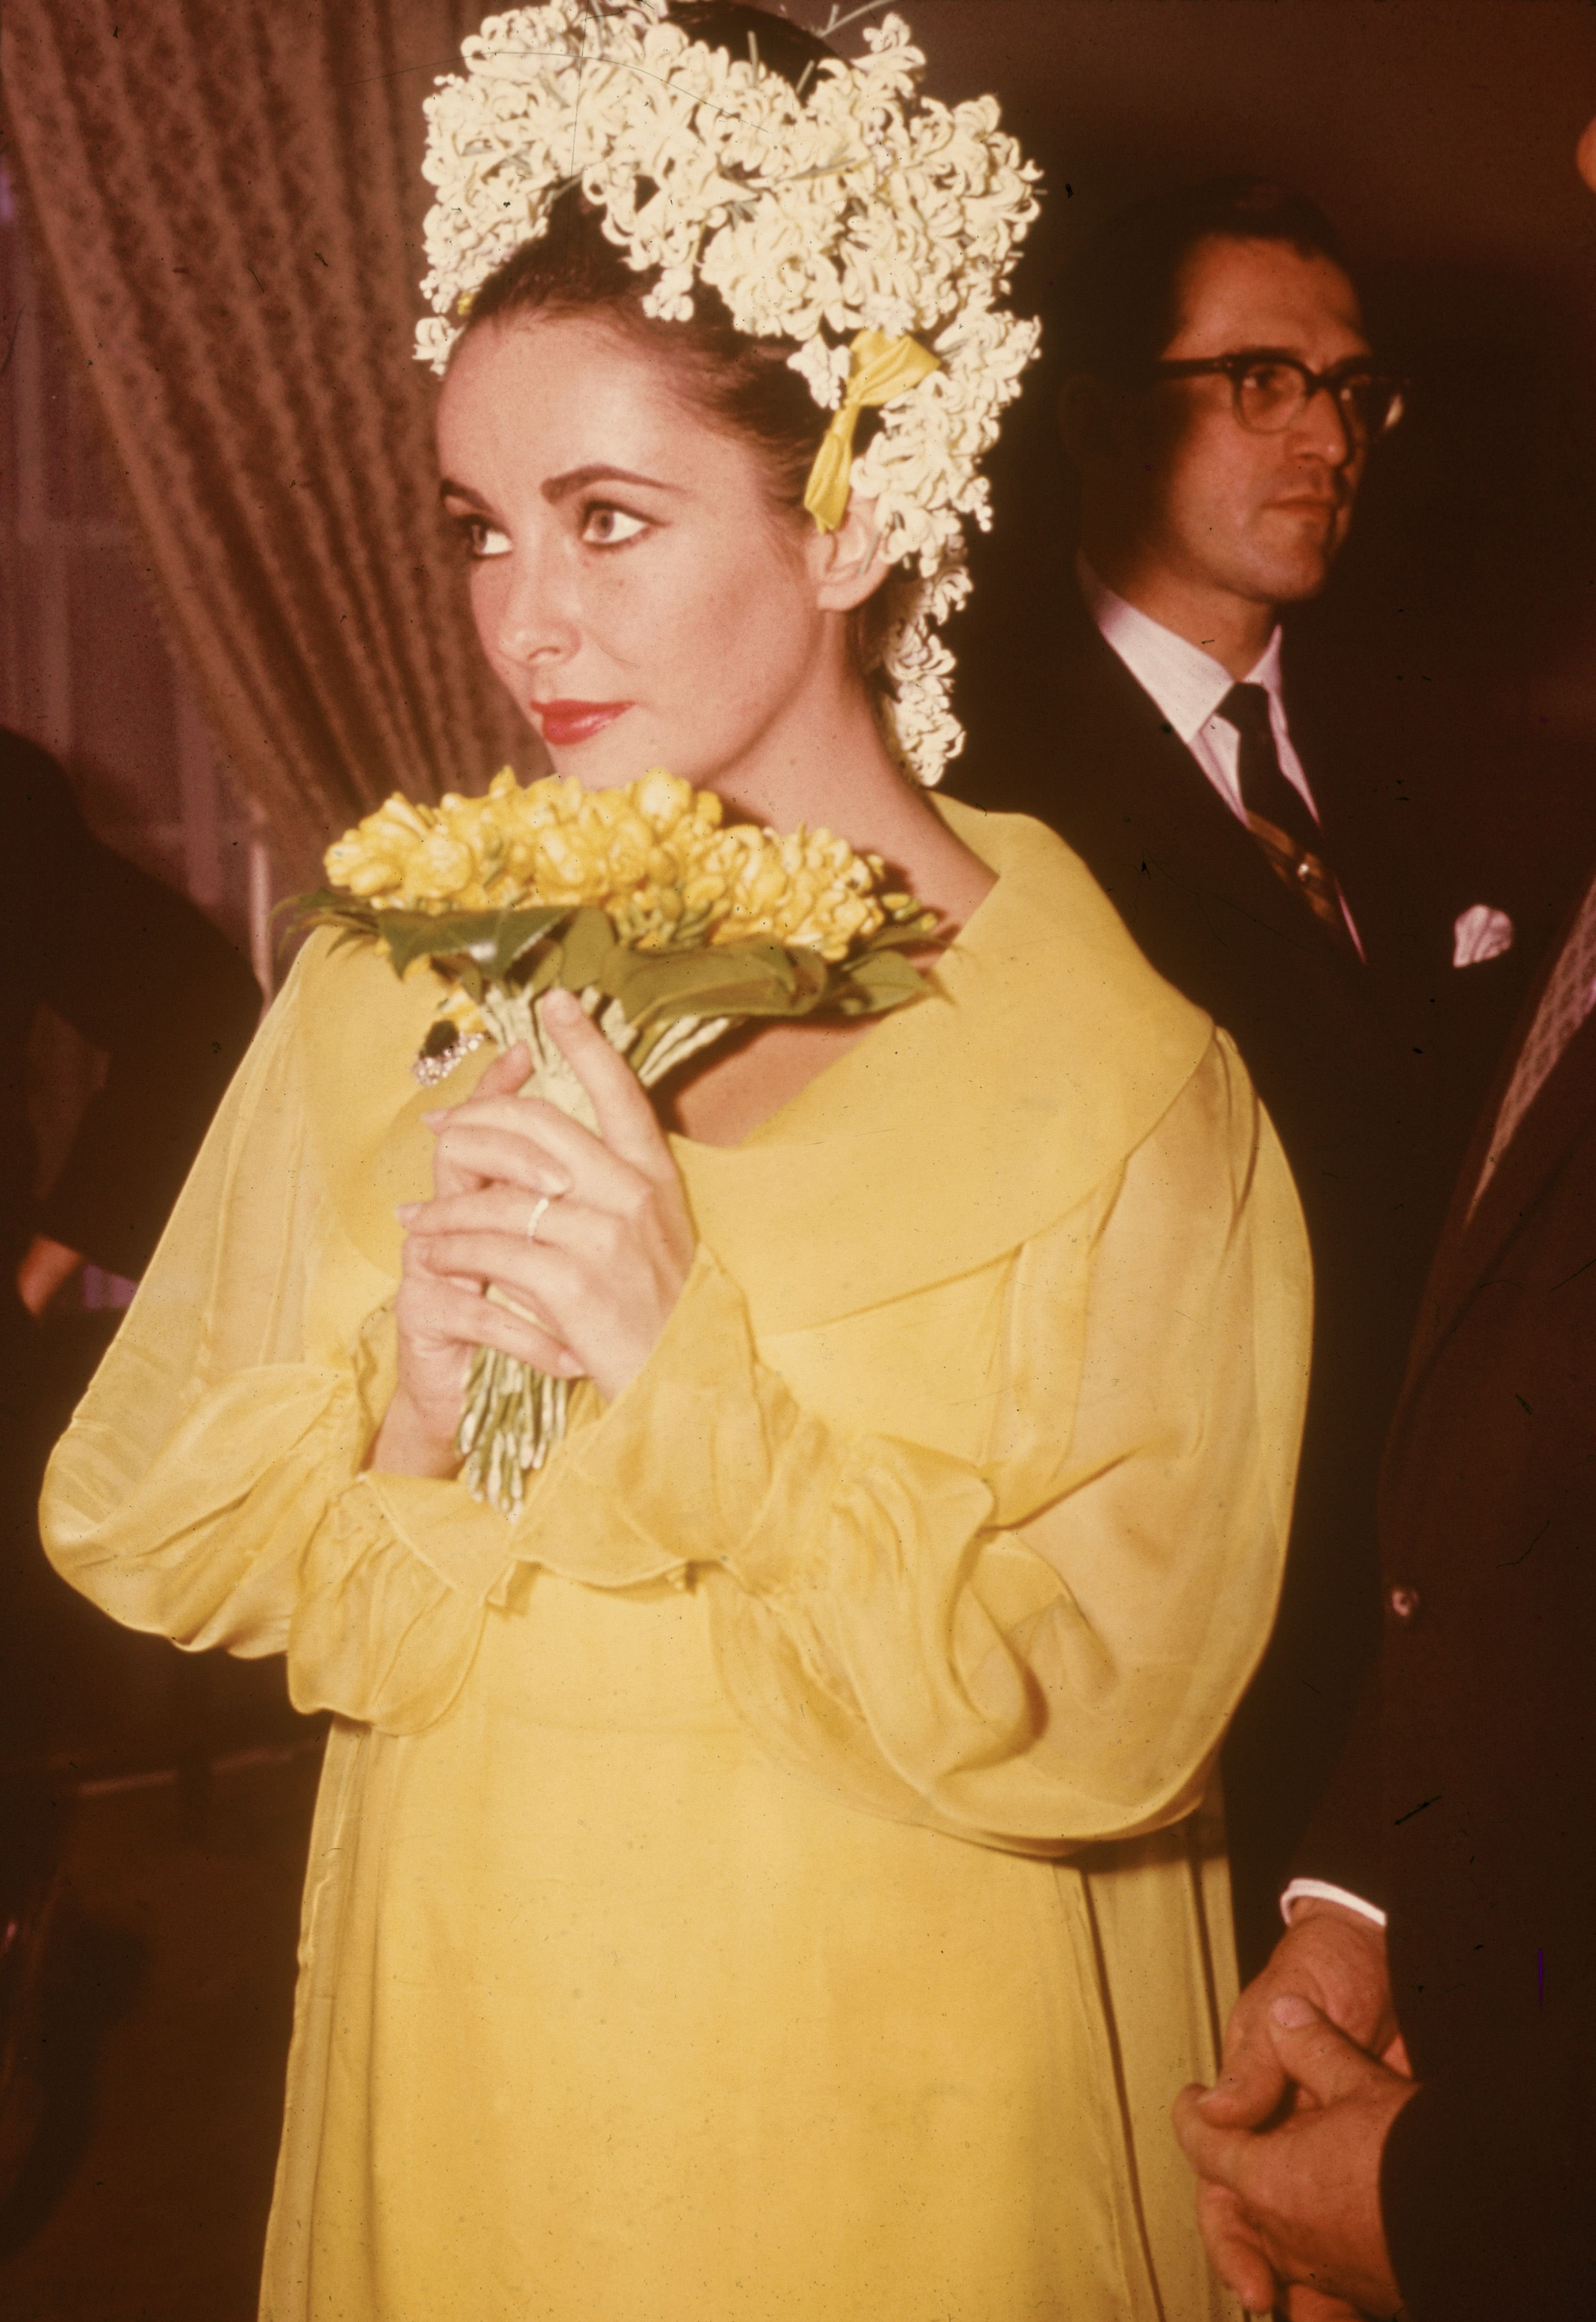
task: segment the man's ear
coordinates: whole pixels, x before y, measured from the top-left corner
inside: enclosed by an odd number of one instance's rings
[[[875,503],[853,493],[842,524],[831,534],[816,533],[807,551],[816,585],[816,603],[821,610],[851,611],[865,601],[883,581],[891,566],[881,552]]]
[[[1575,165],[1579,174],[1590,190],[1596,193],[1596,118],[1584,128],[1576,150]]]
[[[1067,456],[1077,471],[1084,474],[1107,463],[1116,463],[1124,456],[1132,427],[1124,397],[1107,382],[1090,374],[1080,373],[1068,378],[1059,394],[1058,411],[1060,433]]]

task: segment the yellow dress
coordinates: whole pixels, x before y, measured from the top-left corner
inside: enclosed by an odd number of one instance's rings
[[[1209,1791],[1217,1744],[1270,1629],[1287,1527],[1308,1355],[1309,1263],[1280,1148],[1228,1042],[1147,968],[1081,864],[1040,825],[947,809],[999,878],[939,970],[941,993],[883,1021],[738,1148],[676,1147],[702,1242],[688,1286],[645,1371],[606,1409],[586,1389],[570,1434],[512,1525],[448,1483],[360,1472],[392,1380],[398,1202],[429,1191],[431,1106],[407,1072],[432,1002],[370,955],[308,946],[229,1097],[122,1332],[52,1462],[44,1512],[59,1568],[118,1619],[196,1649],[286,1654],[294,1699],[336,1713],[311,1850],[286,2119],[260,2310],[268,2322],[1182,2322],[1233,2315],[1205,2266],[1167,2107],[1184,2080],[1213,2072],[1217,2016],[1233,1986],[1226,1873]]]

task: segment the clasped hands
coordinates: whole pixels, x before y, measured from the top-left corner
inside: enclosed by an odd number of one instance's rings
[[[609,1401],[641,1371],[675,1306],[692,1263],[696,1237],[670,1148],[643,1087],[570,994],[554,991],[543,1002],[543,1021],[594,1104],[597,1136],[546,1102],[517,1096],[533,1066],[524,1046],[495,1059],[467,1102],[427,1116],[436,1138],[433,1198],[399,1211],[406,1239],[396,1312],[398,1334],[397,1387],[369,1457],[374,1468],[420,1476],[452,1477],[460,1464],[454,1440],[472,1355],[479,1345],[504,1351],[555,1377],[588,1376]]]
[[[1199,2180],[1198,2216],[1215,2270],[1252,2314],[1283,2310],[1291,2322],[1336,2322],[1366,2316],[1390,2322],[1401,2312],[1380,2209],[1381,2159],[1390,2125],[1416,2090],[1391,2006],[1383,1929],[1334,1904],[1311,1899],[1298,1905],[1290,1927],[1263,1972],[1243,1992],[1230,2019],[1220,2077],[1211,2091],[1190,2086],[1177,2098],[1175,2132]]]

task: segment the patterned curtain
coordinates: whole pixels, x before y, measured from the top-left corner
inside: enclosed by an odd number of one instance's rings
[[[461,573],[437,517],[431,433],[435,381],[411,356],[421,257],[423,98],[483,11],[470,0],[6,0],[0,41],[9,142],[161,600],[232,772],[260,812],[286,863],[306,865],[328,839],[397,786],[424,795],[477,786],[506,758],[535,767],[537,747],[490,678],[474,641]]]

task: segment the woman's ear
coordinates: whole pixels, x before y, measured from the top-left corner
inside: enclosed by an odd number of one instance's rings
[[[853,493],[841,526],[830,534],[815,533],[807,550],[816,589],[816,604],[821,610],[852,611],[865,601],[883,581],[891,567],[882,553],[874,502]]]

